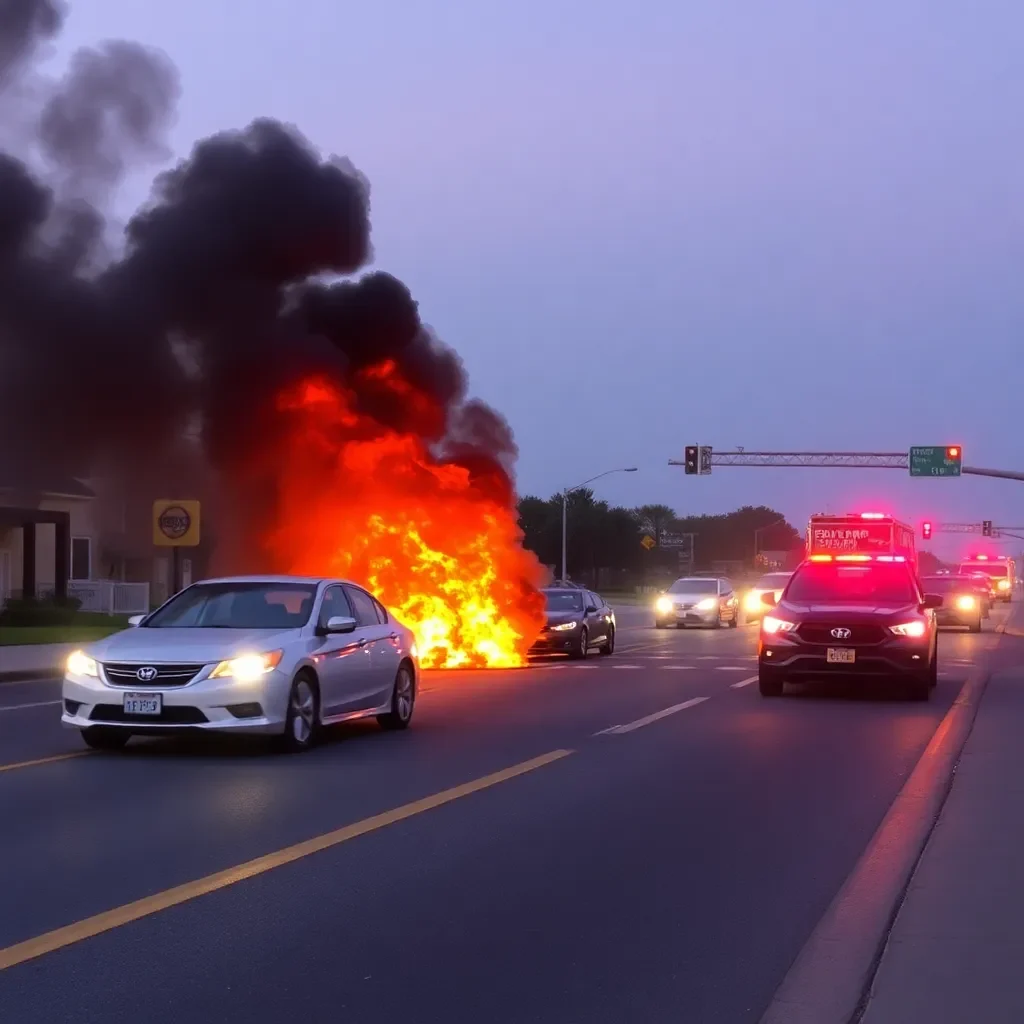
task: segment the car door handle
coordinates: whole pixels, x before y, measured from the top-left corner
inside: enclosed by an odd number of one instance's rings
[[[365,647],[369,641],[365,638],[362,638],[357,641],[357,646],[361,648]]]
[[[389,634],[389,639],[391,640],[395,640],[399,638],[399,635],[395,632],[393,632]]]

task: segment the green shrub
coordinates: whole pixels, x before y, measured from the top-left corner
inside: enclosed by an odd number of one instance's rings
[[[69,597],[63,602],[30,598],[8,599],[0,613],[0,626],[23,627],[58,626],[69,625],[76,621],[81,603],[78,599]]]

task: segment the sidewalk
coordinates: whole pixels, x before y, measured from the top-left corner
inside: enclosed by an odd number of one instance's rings
[[[63,676],[63,664],[68,654],[82,644],[69,643],[65,644],[0,645],[0,682]]]
[[[962,755],[948,799],[918,865],[892,931],[872,989],[862,1024],[1020,1024],[1024,1019],[1024,667],[995,672],[990,681]],[[1024,658],[1024,643],[1009,640],[1011,657]]]

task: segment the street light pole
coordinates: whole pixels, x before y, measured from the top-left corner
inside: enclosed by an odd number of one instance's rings
[[[563,489],[562,494],[562,539],[561,580],[567,580],[567,502],[569,494],[605,476],[620,472],[637,472],[637,467],[611,469],[592,477],[573,487]]]

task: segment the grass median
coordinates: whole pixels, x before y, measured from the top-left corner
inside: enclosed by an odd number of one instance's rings
[[[86,642],[99,639],[126,628],[128,624],[127,616],[111,616],[93,613],[80,613],[68,624],[34,626],[16,626],[0,625],[0,646],[49,644]]]

